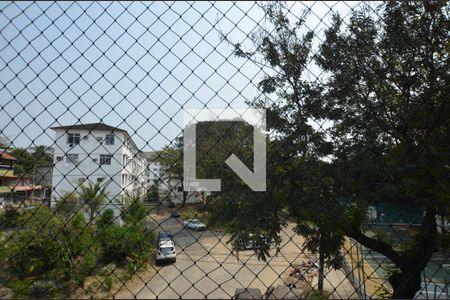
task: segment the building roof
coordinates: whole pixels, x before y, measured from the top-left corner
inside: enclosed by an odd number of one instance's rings
[[[112,126],[102,123],[88,123],[86,124],[78,124],[62,126],[50,127],[50,129],[55,130],[83,130],[90,131],[97,130],[109,132],[121,132],[125,133],[128,137],[128,141],[130,141],[137,150],[137,146],[133,140],[130,135],[126,130],[116,127]]]
[[[12,191],[17,192],[27,191],[38,190],[42,189],[42,187],[43,186],[39,185],[32,186],[26,185],[22,186],[16,186],[10,187]]]
[[[49,129],[58,130],[86,130],[90,131],[94,130],[109,131],[109,132],[116,131],[127,132],[126,130],[116,127],[112,126],[102,123],[88,123],[86,124],[78,124],[62,126],[52,127]]]
[[[16,158],[9,154],[4,151],[0,151],[0,158],[8,160],[15,160],[13,161],[17,160]]]

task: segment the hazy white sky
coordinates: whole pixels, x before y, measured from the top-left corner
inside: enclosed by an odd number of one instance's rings
[[[182,108],[224,108],[228,106],[235,108],[246,108],[245,101],[254,99],[257,94],[256,85],[264,72],[259,66],[233,56],[231,47],[220,38],[220,32],[226,33],[232,41],[248,42],[248,34],[264,23],[260,3],[245,2],[233,4],[228,2],[205,3],[135,2],[37,2],[22,2],[18,3],[2,2],[0,8],[0,130],[17,146],[27,147],[36,144],[52,145],[54,132],[48,127],[78,123],[103,122],[129,131],[137,145],[144,151],[160,149],[181,133],[182,123]],[[306,25],[317,33],[316,43],[320,42],[323,30],[331,21],[331,10],[344,16],[361,3],[307,2],[288,2],[293,20],[304,9],[311,8]]]

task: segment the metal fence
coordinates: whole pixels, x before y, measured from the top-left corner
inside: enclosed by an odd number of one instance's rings
[[[0,3],[0,287],[0,297],[141,298],[415,298],[449,299],[450,260],[448,247],[449,163],[448,22],[449,6],[447,2],[290,2],[282,3],[236,2],[25,2]],[[199,179],[221,179],[221,192],[187,181],[186,158],[196,155],[193,173]],[[248,114],[264,111],[263,127],[249,126]],[[241,161],[241,174],[229,165],[232,153]],[[264,137],[265,147],[256,146],[258,128]],[[254,183],[263,188],[252,190],[249,177],[261,175]],[[194,140],[188,140],[186,132],[196,126]],[[259,169],[256,157],[264,157],[264,168]]]

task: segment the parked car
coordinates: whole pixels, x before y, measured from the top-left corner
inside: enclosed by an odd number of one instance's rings
[[[170,232],[164,231],[160,231],[158,235],[158,241],[157,239],[158,246],[161,241],[172,241],[173,236]]]
[[[175,246],[172,240],[171,239],[169,240],[161,240],[159,243],[157,250],[156,262],[157,264],[163,262],[171,262],[175,263],[176,261],[176,251]]]
[[[177,218],[180,217],[180,212],[178,210],[174,210],[176,211],[172,212],[171,216],[172,214],[172,218],[173,217]]]
[[[184,220],[183,224],[185,228],[191,229],[197,231],[207,230],[205,229],[208,227],[199,220],[197,219],[189,219],[185,221]]]
[[[270,248],[270,241],[265,235],[261,234],[260,233],[259,240],[256,240],[254,234],[250,233],[251,234],[248,234],[246,238],[244,234],[239,235],[236,239],[239,251],[243,251],[248,250],[253,250],[257,248],[260,244],[266,245]]]

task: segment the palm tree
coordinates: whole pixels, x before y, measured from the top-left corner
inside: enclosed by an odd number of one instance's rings
[[[104,178],[100,177],[94,185],[91,181],[86,185],[83,184],[83,180],[78,181],[80,189],[79,197],[82,203],[88,207],[89,211],[89,222],[93,223],[96,215],[99,211],[100,207],[107,197],[108,193],[106,190],[108,184],[102,185]]]

